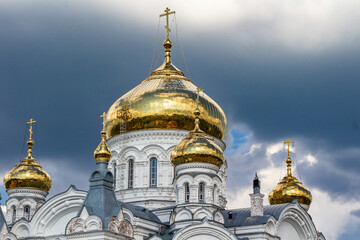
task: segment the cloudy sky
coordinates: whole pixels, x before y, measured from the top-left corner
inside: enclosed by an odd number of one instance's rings
[[[360,232],[360,78],[360,2],[355,0],[273,0],[230,0],[166,1],[162,0],[142,1],[59,0],[55,1],[31,0],[0,0],[0,178],[25,156],[24,137],[27,121],[31,116],[38,120],[35,130],[35,156],[54,179],[53,195],[73,184],[82,189],[88,189],[88,178],[94,166],[93,151],[98,144],[101,125],[100,114],[108,109],[114,101],[149,76],[158,27],[160,27],[153,65],[159,65],[162,59],[161,43],[164,37],[163,22],[159,22],[158,16],[167,6],[176,11],[176,20],[171,18],[173,49],[173,62],[224,109],[229,121],[226,156],[228,160],[228,199],[230,208],[248,207],[253,173],[258,172],[263,184],[262,192],[267,194],[285,173],[285,155],[283,141],[289,137],[295,141],[294,149],[295,173],[312,192],[313,200],[310,210],[317,228],[329,239],[358,239]],[[2,205],[8,197],[1,185]],[[182,48],[189,70],[185,69]]]

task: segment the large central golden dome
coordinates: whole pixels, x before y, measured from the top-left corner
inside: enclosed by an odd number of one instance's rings
[[[172,64],[170,58],[170,53],[171,41],[167,39],[164,44],[166,54],[164,63],[151,74],[147,79],[143,80],[140,84],[118,99],[110,108],[107,113],[106,120],[106,130],[108,139],[119,134],[123,125],[120,116],[127,116],[126,132],[132,131],[150,129],[173,129],[190,130],[194,129],[194,117],[193,112],[196,106],[196,94],[197,88],[192,81],[185,77],[183,73]],[[199,109],[202,113],[200,120],[202,130],[208,134],[224,141],[227,133],[227,120],[225,114],[218,104],[205,94],[200,95]]]

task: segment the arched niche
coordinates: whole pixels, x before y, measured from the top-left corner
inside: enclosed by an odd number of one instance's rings
[[[47,201],[45,203],[34,215],[30,223],[32,235],[37,236],[48,236],[52,235],[65,234],[65,229],[69,221],[76,216],[86,196],[86,192],[78,190],[72,185],[68,190],[53,197]]]
[[[186,227],[177,232],[173,238],[173,240],[237,240],[239,239],[225,228],[218,224],[213,223],[209,223],[206,218],[204,221],[203,221],[199,224],[193,224]]]
[[[193,217],[191,211],[187,209],[182,209],[176,213],[175,218],[175,222],[188,220],[192,220]]]

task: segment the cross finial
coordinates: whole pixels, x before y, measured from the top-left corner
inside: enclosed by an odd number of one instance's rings
[[[292,141],[288,138],[284,143],[288,145],[287,147],[288,157],[289,159],[291,151],[290,150],[290,143],[293,143],[295,141]]]
[[[165,28],[167,32],[167,41],[169,38],[169,32],[171,31],[169,27],[169,15],[174,14],[175,14],[175,11],[170,12],[170,10],[168,7],[164,10],[165,14],[161,14],[160,17],[166,16],[166,23]]]
[[[288,156],[286,160],[287,166],[287,174],[290,178],[292,176],[291,169],[291,165],[292,161],[290,157],[290,143],[292,143],[295,141],[292,141],[288,138],[284,143],[288,145],[287,148]]]
[[[205,90],[200,88],[201,87],[197,87],[196,94],[197,92],[197,101],[196,99],[197,104],[196,109],[198,109],[199,103],[199,98],[200,92],[203,92]]]
[[[100,117],[104,118],[103,119],[103,124],[102,122],[103,126],[103,130],[105,130],[105,124],[106,114],[104,111],[103,113]]]
[[[33,131],[32,132],[33,126],[33,124],[37,122],[38,121],[36,121],[32,118],[31,117],[29,122],[26,123],[30,125],[29,131],[30,135],[29,139],[32,139]]]

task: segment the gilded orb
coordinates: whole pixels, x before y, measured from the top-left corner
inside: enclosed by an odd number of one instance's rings
[[[312,200],[312,196],[310,191],[298,180],[293,176],[285,176],[275,187],[270,193],[269,196],[269,201],[271,205],[275,204],[290,203],[294,200],[297,199],[299,203],[308,206],[310,206]]]
[[[108,139],[120,134],[122,123],[126,124],[126,132],[132,131],[150,129],[177,129],[191,131],[194,127],[194,119],[193,110],[195,109],[197,96],[196,93],[197,87],[179,70],[168,59],[146,79],[137,86],[121,97],[111,106],[107,113],[106,120],[106,130]],[[223,111],[217,103],[204,93],[199,98],[199,109],[202,113],[200,120],[202,130],[206,133],[219,139],[224,141],[227,133],[227,120]]]
[[[112,155],[110,150],[107,144],[105,139],[106,135],[105,130],[101,131],[101,136],[102,138],[100,143],[96,149],[95,149],[94,153],[94,157],[97,162],[102,162],[100,161],[108,162],[110,159]]]
[[[49,174],[37,163],[35,159],[28,157],[24,159],[5,175],[4,181],[4,185],[7,190],[19,188],[26,188],[42,190],[42,191],[49,192],[52,186],[52,180]]]
[[[291,169],[292,160],[290,157],[290,143],[294,143],[288,138],[284,143],[288,145],[287,148],[288,156],[286,160],[287,168],[287,174],[274,188],[269,195],[269,203],[272,205],[277,204],[290,203],[294,200],[298,200],[298,203],[302,205],[307,210],[311,204],[312,198],[311,192],[295,177],[292,174],[292,167]]]
[[[5,175],[4,180],[4,185],[7,191],[8,190],[20,188],[25,188],[41,190],[47,192],[49,192],[52,186],[52,180],[50,176],[32,156],[32,151],[34,143],[32,137],[33,133],[32,128],[33,130],[33,124],[37,122],[32,119],[26,124],[30,124],[29,133],[30,136],[27,142],[28,147],[27,148],[28,155],[18,164],[10,171]]]
[[[171,152],[170,160],[173,166],[175,166],[186,163],[191,163],[195,162],[204,163],[208,163],[216,165],[220,168],[224,163],[225,159],[224,154],[222,150],[212,139],[212,138],[199,128],[199,121],[198,116],[200,115],[199,111],[195,111],[195,129],[190,132]]]

